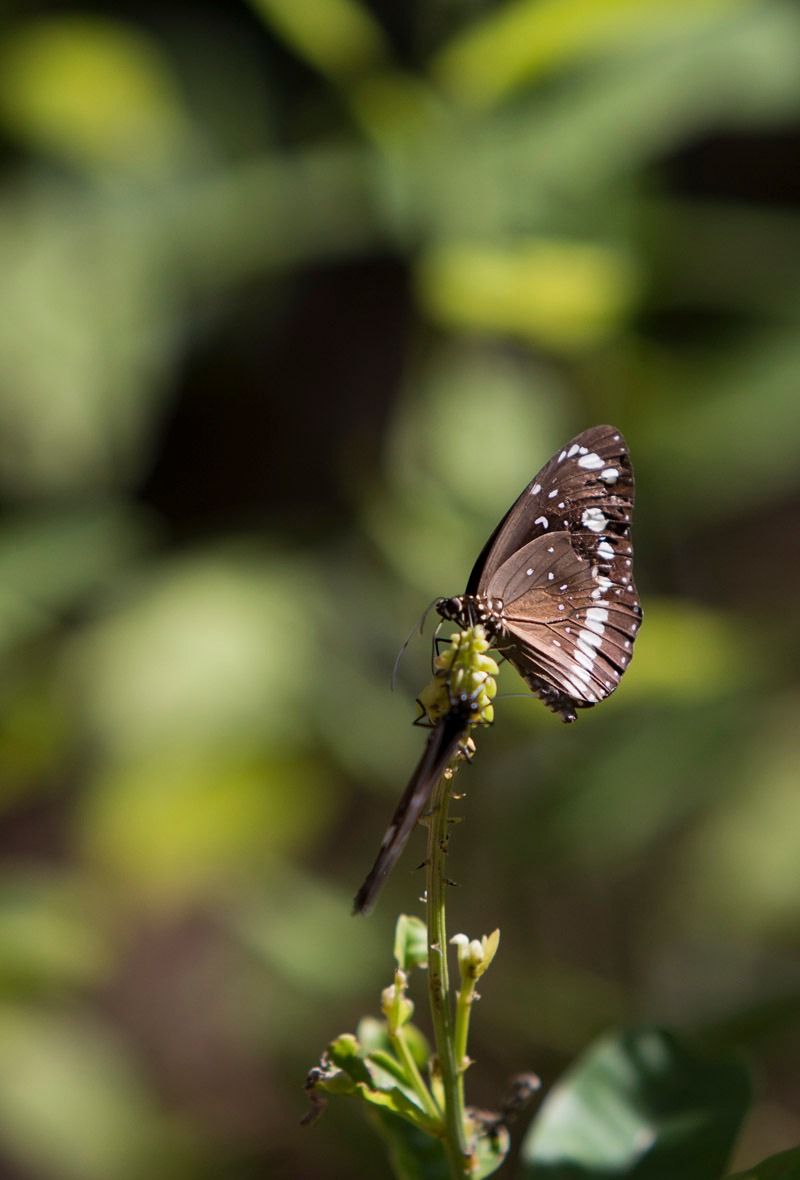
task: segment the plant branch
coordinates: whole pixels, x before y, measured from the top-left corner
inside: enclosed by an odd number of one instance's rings
[[[460,1180],[469,1173],[470,1152],[467,1145],[464,1124],[463,1082],[454,1044],[454,1025],[447,956],[448,952],[445,895],[447,886],[444,872],[448,827],[448,811],[452,775],[447,771],[435,788],[428,824],[427,880],[428,986],[435,1042],[444,1101],[445,1137],[444,1141],[452,1179]]]

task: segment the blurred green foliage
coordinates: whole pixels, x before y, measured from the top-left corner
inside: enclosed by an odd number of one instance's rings
[[[452,856],[454,927],[503,929],[504,954],[476,1017],[472,1101],[493,1108],[510,1072],[534,1067],[548,1090],[576,1052],[606,1025],[643,1018],[710,1033],[745,1050],[758,1067],[756,1097],[737,1156],[740,1170],[800,1140],[796,1064],[800,1043],[800,798],[797,793],[800,536],[800,227],[796,163],[800,136],[800,10],[792,1],[438,0],[412,5],[346,0],[92,4],[10,0],[0,23],[0,856],[0,1171],[14,1180],[135,1180],[146,1175],[222,1178],[384,1175],[382,1149],[347,1111],[304,1133],[302,1079],[324,1043],[377,1006],[395,913],[415,906],[414,850],[368,924],[349,919],[349,901],[420,747],[412,701],[427,677],[428,641],[413,642],[394,698],[387,683],[400,641],[433,595],[457,592],[488,531],[541,462],[574,431],[611,419],[630,440],[638,477],[637,565],[646,623],[620,693],[569,730],[529,700],[503,699],[473,769]],[[500,692],[521,689],[508,669]]]

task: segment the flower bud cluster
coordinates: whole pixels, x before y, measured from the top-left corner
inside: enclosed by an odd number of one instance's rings
[[[420,702],[429,720],[434,723],[452,709],[457,702],[469,702],[471,709],[468,725],[490,725],[494,719],[493,700],[497,692],[496,680],[499,670],[496,661],[487,654],[490,644],[482,627],[478,625],[453,635],[444,649],[434,659],[435,677],[420,697]]]

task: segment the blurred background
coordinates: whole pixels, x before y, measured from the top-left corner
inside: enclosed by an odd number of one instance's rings
[[[646,624],[619,694],[568,728],[531,700],[506,699],[460,786],[468,792],[452,853],[451,927],[474,936],[502,927],[502,945],[475,1019],[470,1101],[494,1107],[511,1072],[534,1068],[549,1085],[600,1029],[654,1020],[744,1049],[755,1069],[756,1102],[740,1149],[740,1166],[800,1141],[800,802],[796,601],[800,590],[800,8],[790,0],[291,0],[8,4],[0,25],[0,1174],[3,1180],[237,1180],[386,1175],[383,1150],[359,1111],[342,1100],[315,1129],[301,1130],[304,1076],[328,1040],[378,1009],[398,911],[419,912],[418,839],[368,921],[350,918],[350,905],[425,738],[410,725],[429,670],[429,640],[413,640],[394,696],[388,682],[399,644],[433,596],[457,593],[492,526],[550,453],[586,425],[611,420],[627,435],[638,475],[637,568]],[[522,687],[507,668],[500,691]]]

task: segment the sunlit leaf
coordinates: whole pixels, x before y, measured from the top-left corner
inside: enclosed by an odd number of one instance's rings
[[[161,236],[147,217],[73,193],[68,197],[52,184],[31,179],[0,200],[0,455],[0,484],[17,497],[107,497],[130,484],[145,459],[153,420],[168,390],[163,380],[174,359],[175,289],[171,279],[165,281]]]
[[[104,165],[127,171],[164,166],[182,153],[186,131],[178,91],[165,58],[144,31],[131,25],[75,14],[54,15],[21,25],[4,38],[0,51],[0,118],[13,133],[40,149],[92,166]]]
[[[694,32],[693,24],[722,10],[739,7],[741,0],[614,0],[518,0],[490,13],[446,46],[436,64],[436,73],[461,99],[482,104],[493,102],[523,83],[587,57],[616,50],[629,41],[669,33],[673,28]]]
[[[288,744],[308,724],[296,705],[305,688],[311,657],[311,632],[304,581],[260,558],[231,559],[211,554],[159,567],[152,575],[131,588],[116,610],[97,620],[69,651],[64,680],[85,712],[86,723],[104,749],[116,756],[131,756],[155,750],[199,750],[205,745],[219,746],[220,739],[237,738],[252,745],[254,733],[268,734],[272,743]],[[290,649],[283,641],[291,636]]]
[[[305,0],[301,5],[288,0],[250,0],[251,5],[262,17],[298,54],[323,73],[333,78],[344,78],[373,66],[385,56],[386,48],[380,26],[372,20],[367,6],[355,0]]]
[[[644,601],[645,622],[636,642],[635,657],[627,671],[620,697],[632,704],[638,696],[685,701],[692,697],[703,700],[741,688],[745,678],[752,684],[760,669],[759,653],[749,631],[737,618],[685,600],[647,597]]]
[[[79,817],[79,839],[86,855],[109,872],[166,901],[214,882],[245,880],[268,859],[309,842],[325,822],[332,801],[312,764],[307,762],[269,761],[255,752],[248,758],[243,752],[172,750],[121,763],[99,773],[83,802]]]
[[[567,351],[597,342],[616,328],[633,299],[633,276],[630,263],[615,251],[597,244],[522,238],[503,244],[450,243],[432,248],[422,260],[417,275],[422,302],[433,316],[451,327],[499,333],[528,339]]]

